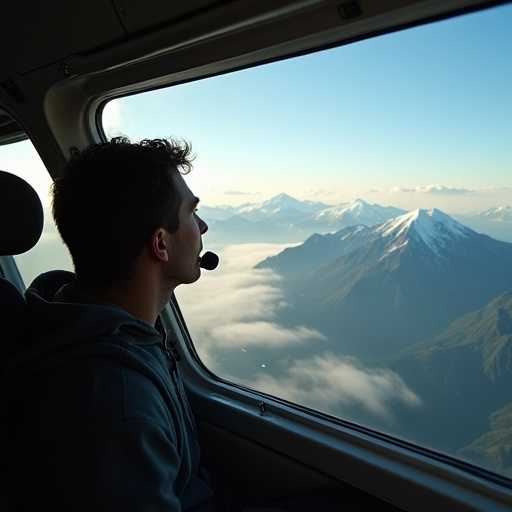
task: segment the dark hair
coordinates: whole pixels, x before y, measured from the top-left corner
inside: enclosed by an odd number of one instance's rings
[[[154,230],[161,226],[173,232],[179,228],[179,212],[183,199],[174,179],[176,173],[186,174],[192,169],[191,145],[183,141],[156,139],[132,143],[126,137],[117,137],[108,142],[92,145],[80,151],[76,150],[62,168],[60,177],[55,180],[52,187],[53,198],[52,213],[59,231],[72,256],[77,280],[88,286],[107,286],[130,278],[133,271],[133,263]]]

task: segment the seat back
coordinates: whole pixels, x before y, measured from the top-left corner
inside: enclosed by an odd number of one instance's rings
[[[40,238],[43,226],[43,211],[40,199],[34,189],[22,179],[6,172],[0,170],[0,256],[10,256],[20,254],[32,248]],[[0,354],[1,360],[31,343],[33,336],[31,320],[24,296],[11,282],[0,276]],[[10,398],[6,392],[5,382],[1,382],[1,401],[3,412],[0,428],[1,442],[0,465],[1,471],[0,504],[3,511],[18,509],[19,497],[15,490],[16,477],[9,455],[12,449],[12,439],[10,433],[14,427],[6,422],[11,421],[13,416],[9,411]]]
[[[35,190],[24,180],[14,175],[0,170],[0,256],[8,256],[17,255],[27,251],[35,245],[41,236],[43,225],[43,211],[41,202]],[[27,337],[31,337],[29,316],[24,297],[7,279],[0,277],[0,355],[2,359],[19,349],[22,343],[28,342]]]

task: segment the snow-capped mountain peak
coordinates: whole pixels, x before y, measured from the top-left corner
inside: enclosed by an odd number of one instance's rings
[[[304,211],[308,209],[305,203],[294,198],[285,193],[281,193],[262,203],[260,207],[261,210],[266,211],[274,212],[283,210],[294,209],[300,211]]]
[[[504,222],[508,221],[512,221],[512,206],[498,206],[486,210],[477,214],[478,217],[495,221]]]
[[[343,220],[345,225],[349,225],[362,224],[368,226],[379,224],[389,219],[391,219],[405,212],[397,208],[388,207],[384,207],[377,205],[371,205],[361,199],[357,199],[351,202],[338,205],[325,209],[316,214],[315,219],[319,221],[323,221],[332,224]]]
[[[300,201],[285,193],[281,193],[261,203],[255,204],[245,204],[235,209],[237,215],[248,215],[265,217],[276,214],[283,214],[295,216],[301,214],[308,214],[315,213],[326,208],[327,205],[320,203],[316,203],[309,201]]]
[[[404,238],[410,239],[415,238],[436,252],[440,246],[444,246],[448,240],[453,240],[460,237],[468,237],[471,230],[454,220],[446,214],[436,209],[424,210],[426,209],[417,209],[389,221],[380,226],[378,230],[384,237],[392,236],[401,240],[402,244]]]
[[[363,200],[358,198],[351,202],[346,205],[346,209],[352,211],[361,211],[363,208],[371,206],[368,203]]]

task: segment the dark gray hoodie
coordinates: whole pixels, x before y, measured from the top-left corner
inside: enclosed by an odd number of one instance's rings
[[[193,422],[171,353],[165,349],[167,343],[165,333],[115,306],[88,295],[73,284],[74,274],[61,272],[45,273],[36,279],[26,292],[26,300],[33,319],[37,338],[34,344],[6,359],[3,371],[8,393],[16,398],[16,411],[12,416],[16,430],[12,444],[15,457],[14,466],[23,483],[23,499],[32,510],[176,511],[193,509],[208,510],[214,491],[200,475],[200,452]]]

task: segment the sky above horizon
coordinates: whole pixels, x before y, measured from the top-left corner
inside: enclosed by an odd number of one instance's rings
[[[203,204],[212,206],[262,202],[284,192],[300,200],[319,201],[333,206],[360,198],[371,204],[399,207],[408,210],[437,208],[449,214],[473,213],[497,206],[512,206],[512,5],[507,5],[355,43],[347,46],[112,101],[105,107],[103,121],[108,136],[123,134],[134,140],[159,137],[178,137],[191,142],[196,156],[193,170],[185,179]],[[49,176],[29,141],[1,147],[1,167],[24,177],[35,186],[48,207]]]
[[[338,48],[113,101],[105,108],[104,123],[108,136],[123,134],[135,139],[175,136],[191,142],[197,155],[192,173],[185,178],[190,186],[207,206],[264,201],[284,191],[298,199],[337,204],[361,198],[368,202],[410,209],[437,207],[448,213],[468,213],[512,204],[512,36],[512,4],[387,35]]]

